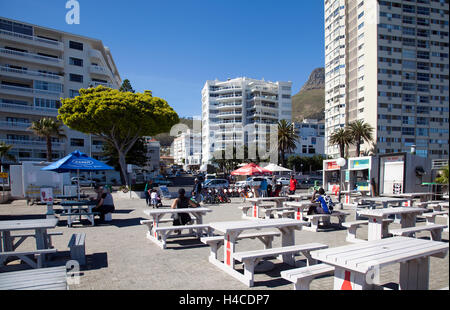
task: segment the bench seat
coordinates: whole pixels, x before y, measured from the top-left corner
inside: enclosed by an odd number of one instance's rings
[[[332,275],[335,269],[333,266],[325,264],[318,264],[300,268],[283,271],[281,273],[281,277],[286,280],[292,282],[294,285],[294,290],[309,290],[311,281],[315,278],[319,276],[326,275]]]
[[[339,211],[334,211],[330,214],[322,214],[304,215],[304,218],[308,219],[310,222],[310,226],[304,226],[304,228],[303,229],[317,232],[319,229],[319,223],[321,220],[324,225],[329,225],[331,217],[337,217],[339,221],[339,225],[342,225],[346,218],[351,213]]]
[[[362,225],[368,225],[368,220],[357,220],[355,221],[342,223],[342,226],[348,228],[347,233],[346,241],[349,242],[354,243],[361,242],[365,242],[366,240],[356,238],[356,230]],[[391,219],[383,219],[382,236],[384,237],[388,237],[389,233],[388,226],[395,220]]]
[[[33,233],[29,233],[31,234],[25,234],[13,235],[9,236],[13,239],[20,238],[14,245],[14,249],[18,247],[21,244],[28,238],[30,237],[34,237],[35,239],[36,235]],[[63,235],[63,233],[61,232],[47,232],[47,238],[46,243],[47,241],[48,248],[53,248],[52,241],[51,237],[56,236]]]
[[[0,274],[0,290],[68,290],[66,268],[65,266],[60,266],[58,267],[44,268],[20,271],[8,272]]]
[[[0,252],[0,265],[3,265],[6,260],[12,257],[16,257],[20,259],[27,264],[33,268],[42,268],[45,263],[45,254],[53,254],[58,251],[55,249],[42,249],[38,250],[23,252],[18,252],[14,251],[8,252]],[[33,259],[36,255],[36,261]]]
[[[159,227],[154,227],[146,233],[148,238],[156,242],[161,248],[165,249],[166,247],[167,239],[172,233],[179,232],[178,237],[195,236],[200,238],[202,234],[206,234],[208,236],[212,236],[213,229],[207,224],[193,224],[195,225],[190,225]],[[186,229],[190,231],[188,234],[181,235],[181,231]],[[198,230],[195,234],[193,230]]]
[[[99,215],[101,214],[98,212],[88,212],[86,213],[61,213],[60,216],[68,216],[67,223],[68,227],[71,227],[73,222],[72,216],[86,216],[89,221],[90,221],[92,226],[94,226],[95,225],[94,216]]]
[[[318,250],[328,248],[328,246],[324,244],[316,243],[310,243],[308,244],[298,245],[282,247],[278,248],[272,248],[261,250],[241,252],[235,252],[233,255],[233,259],[243,262],[244,266],[244,275],[250,287],[253,286],[254,278],[254,269],[257,263],[263,259],[271,257],[278,256],[292,255],[292,257],[299,253],[303,254],[307,259],[308,266],[313,265],[318,262],[310,256],[310,251]]]
[[[424,225],[412,227],[397,229],[393,229],[388,231],[395,236],[404,236],[408,237],[413,236],[418,232],[425,231],[430,231],[431,235],[431,239],[435,241],[441,241],[442,231],[449,226],[445,225],[435,224],[427,224],[429,225]]]
[[[71,236],[70,242],[69,240],[68,247],[70,248],[71,258],[72,259],[77,261],[81,265],[85,265],[86,263],[85,250],[85,244],[86,234],[84,233],[76,233]]]
[[[254,233],[240,234],[237,238],[237,240],[249,239],[253,239],[258,238],[264,245],[266,249],[271,248],[274,237],[282,236],[280,232],[258,232]],[[221,235],[217,236],[203,237],[199,240],[203,243],[207,244],[211,247],[211,251],[210,256],[212,258],[217,259],[217,252],[220,247],[224,244],[224,236]]]

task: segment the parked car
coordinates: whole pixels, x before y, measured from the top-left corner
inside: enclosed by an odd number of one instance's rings
[[[277,183],[281,183],[284,186],[289,186],[290,184],[290,178],[284,177],[279,178],[277,179]]]
[[[203,188],[227,188],[229,187],[229,183],[227,180],[223,179],[209,179],[211,180],[206,180],[203,184]]]
[[[272,183],[271,182],[271,177],[255,176],[257,177],[250,177],[245,181],[247,186],[259,186],[262,180],[265,179],[266,179],[268,184]]]
[[[235,181],[235,186],[238,187],[245,187],[247,185],[247,181],[237,181],[236,183]]]
[[[84,177],[72,177],[71,180],[72,184],[78,184],[79,182],[79,186],[92,186],[90,187],[96,186],[96,182],[93,180],[87,179]]]

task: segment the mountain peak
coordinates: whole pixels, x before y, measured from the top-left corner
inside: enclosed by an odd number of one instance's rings
[[[308,80],[303,86],[301,90],[322,89],[324,89],[325,85],[325,72],[324,68],[318,68],[314,70],[313,71]]]

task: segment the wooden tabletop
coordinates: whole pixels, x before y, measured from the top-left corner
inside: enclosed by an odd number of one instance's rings
[[[311,256],[315,259],[319,260],[327,264],[363,273],[368,272],[371,268],[376,266],[380,267],[391,264],[405,262],[414,259],[447,252],[449,247],[448,243],[427,240],[414,238],[400,237],[393,237],[384,239],[349,245],[321,250],[311,252]]]
[[[49,218],[51,219],[45,219],[23,220],[16,220],[0,221],[0,231],[26,230],[30,230],[40,228],[46,229],[47,228],[55,228],[58,222],[58,219],[54,218]]]
[[[302,225],[309,224],[292,219],[281,218],[283,219],[272,219],[250,220],[235,221],[217,222],[208,223],[212,228],[221,232],[226,233],[232,231],[237,231],[254,229],[275,228],[279,228],[292,226],[296,227],[301,228]]]
[[[367,210],[367,209],[359,211],[359,215],[362,216],[375,216],[379,217],[384,216],[395,214],[414,213],[418,213],[422,214],[425,210],[423,208],[403,207],[392,207],[394,208],[375,209]]]

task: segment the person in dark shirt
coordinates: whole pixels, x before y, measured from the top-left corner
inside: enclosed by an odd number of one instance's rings
[[[195,178],[195,183],[192,192],[192,196],[195,200],[195,201],[199,203],[201,199],[202,185],[202,184],[198,178]]]
[[[97,201],[97,203],[96,207],[92,208],[93,213],[94,212],[99,212],[100,214],[100,222],[103,222],[105,219],[105,215],[109,213],[114,213],[115,209],[113,198],[110,192],[102,187],[99,187],[95,189],[97,193],[99,198]]]

